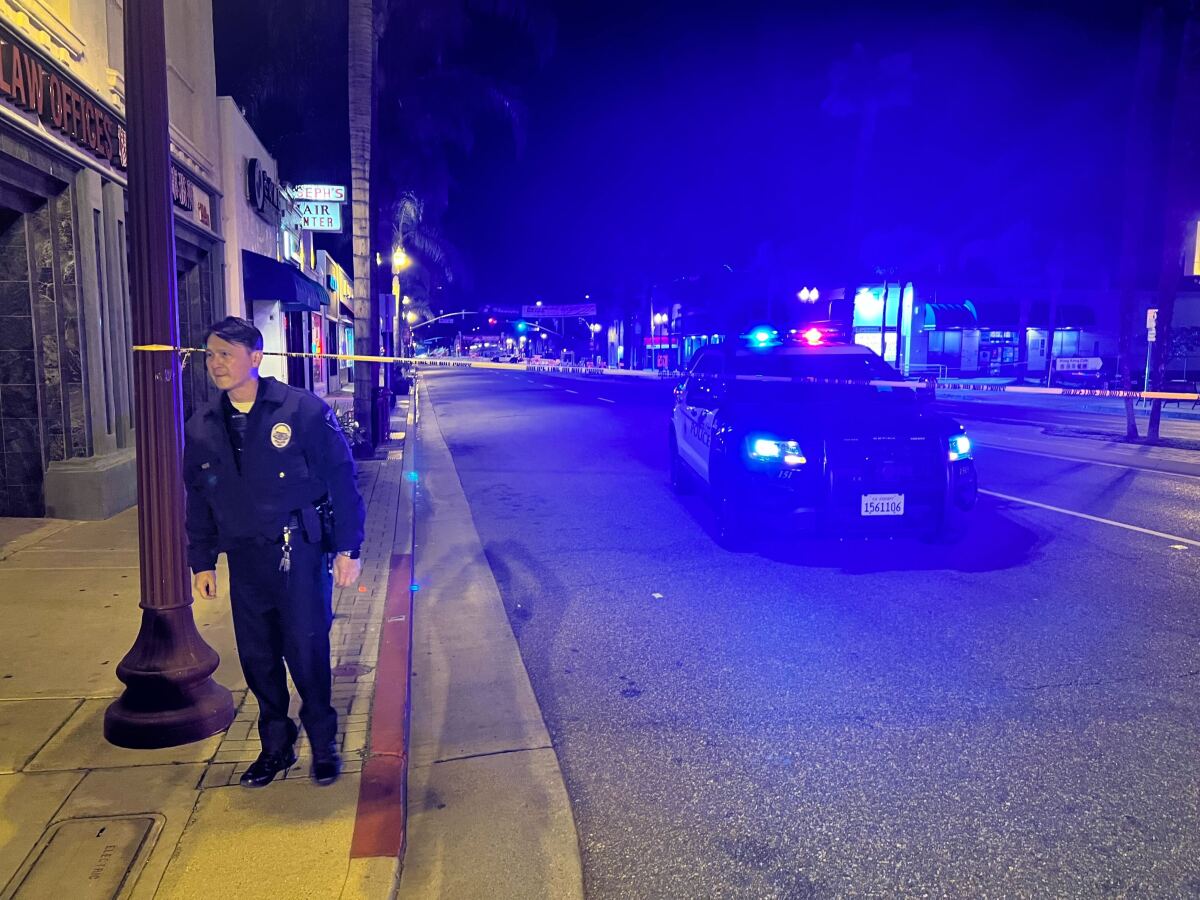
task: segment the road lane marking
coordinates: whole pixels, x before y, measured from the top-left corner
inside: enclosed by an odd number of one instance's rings
[[[570,389],[564,389],[567,393],[575,394],[579,393],[577,391]]]
[[[597,397],[598,400],[609,403],[614,403],[614,405],[616,401],[607,398],[601,397]]]
[[[1017,453],[1042,457],[1064,461],[1124,469],[1130,469],[1155,474],[1168,475],[1186,478],[1199,479],[1200,475],[1166,470],[1130,463],[1118,463],[1050,453],[1028,449],[1021,449],[985,440],[976,440],[977,445],[987,449],[1003,452]]]
[[[980,489],[979,493],[985,495],[1062,514],[1159,538],[1194,547],[1200,547],[1200,541],[1112,520],[1027,499],[988,490]]]

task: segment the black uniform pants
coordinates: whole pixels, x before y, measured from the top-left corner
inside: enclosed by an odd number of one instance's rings
[[[227,552],[230,572],[232,609],[237,649],[247,684],[260,706],[259,731],[263,751],[280,752],[293,743],[299,731],[288,715],[290,697],[285,673],[290,673],[301,699],[300,719],[318,756],[336,741],[337,715],[331,704],[331,671],[329,634],[332,621],[332,581],[319,545],[304,541],[302,532],[293,532],[290,572],[280,572],[282,545],[250,544]]]

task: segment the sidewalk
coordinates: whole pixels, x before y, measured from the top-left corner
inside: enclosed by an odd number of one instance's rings
[[[571,900],[582,897],[582,869],[573,815],[561,771],[455,467],[430,401],[420,392],[413,470],[418,478],[414,569],[419,588],[414,602],[409,840],[399,894],[402,899],[451,898],[499,900]]]
[[[345,774],[332,788],[317,788],[309,779],[309,753],[302,739],[299,764],[282,780],[255,792],[237,786],[238,778],[258,752],[255,702],[248,696],[234,647],[224,559],[218,569],[220,596],[193,606],[197,629],[222,657],[215,678],[234,692],[238,716],[226,733],[183,747],[149,751],[114,748],[102,736],[103,711],[122,689],[113,669],[132,644],[140,622],[136,509],[100,522],[0,519],[0,758],[0,897],[71,899],[78,897],[184,898],[385,898],[394,892],[402,846],[406,655],[377,693],[375,675],[397,660],[379,657],[380,637],[399,633],[407,652],[410,507],[401,502],[404,464],[400,443],[393,443],[383,459],[360,463],[360,481],[368,511],[363,575],[359,586],[335,591],[333,632],[334,703],[338,710]],[[406,431],[402,402],[392,430]]]

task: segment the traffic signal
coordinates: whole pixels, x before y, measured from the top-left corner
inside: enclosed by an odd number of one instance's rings
[[[489,317],[487,321],[490,326],[495,326],[497,323],[497,319],[494,317]]]
[[[522,321],[518,321],[515,325],[516,331],[524,333],[528,327],[528,323]]]

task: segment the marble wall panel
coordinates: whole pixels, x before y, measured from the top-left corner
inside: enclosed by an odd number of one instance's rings
[[[28,280],[18,281],[0,281],[0,316],[30,316],[31,304],[30,286]]]
[[[0,384],[7,385],[32,385],[37,383],[36,367],[34,353],[30,351],[0,351]]]
[[[69,457],[74,458],[80,458],[90,455],[90,450],[87,431],[87,411],[85,406],[86,402],[82,383],[67,384],[68,418],[70,429],[70,444]]]
[[[30,316],[0,316],[0,350],[21,351],[27,351],[33,349],[33,337],[32,320]]]
[[[18,385],[4,383],[0,385],[0,420],[7,417],[33,419],[39,418],[36,384]]]

